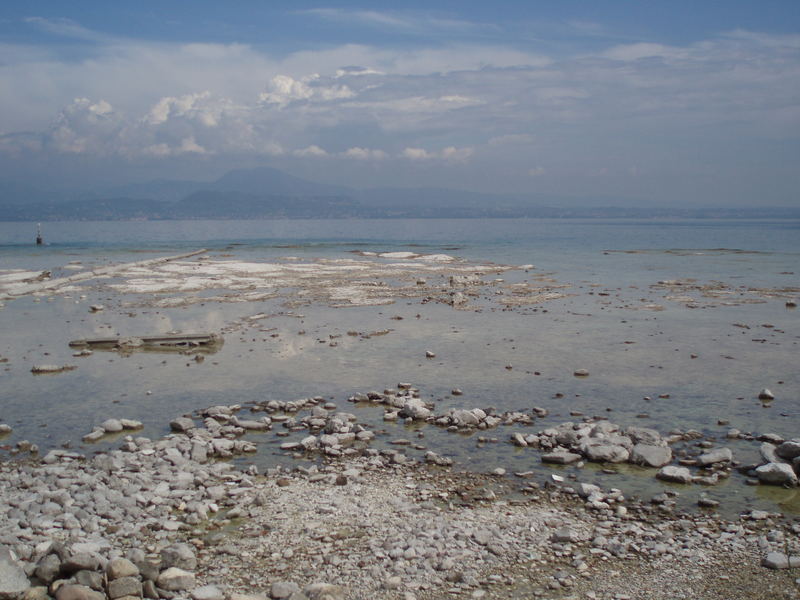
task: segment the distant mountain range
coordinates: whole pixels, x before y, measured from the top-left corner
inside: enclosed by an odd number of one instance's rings
[[[160,180],[94,191],[61,193],[8,182],[0,182],[0,221],[115,220],[220,219],[327,218],[689,218],[800,218],[800,208],[699,208],[615,207],[610,199],[609,206],[580,207],[576,199],[532,194],[528,195],[491,194],[432,188],[376,188],[365,190],[329,185],[302,179],[273,168],[235,169],[214,181]]]

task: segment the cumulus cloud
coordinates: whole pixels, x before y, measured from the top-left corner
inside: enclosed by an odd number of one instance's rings
[[[360,160],[381,160],[387,158],[388,155],[382,150],[357,147],[352,147],[343,152],[342,156],[349,158]]]
[[[259,98],[263,103],[274,104],[283,107],[294,101],[312,100],[327,101],[354,97],[354,92],[346,85],[325,85],[320,82],[321,78],[318,74],[313,74],[298,80],[286,75],[277,75],[268,83],[268,91],[261,93]]]
[[[457,162],[464,161],[471,157],[474,153],[474,148],[468,147],[458,148],[454,146],[448,146],[439,151],[429,151],[423,148],[407,147],[401,152],[400,156],[413,161],[419,161],[440,160]]]
[[[381,161],[388,173],[396,160],[403,170],[438,162],[456,169],[464,162],[495,161],[527,183],[543,174],[542,160],[550,173],[590,173],[599,153],[616,174],[636,163],[644,174],[680,160],[694,168],[736,153],[742,165],[750,158],[783,165],[788,158],[777,148],[797,140],[800,129],[800,36],[737,31],[688,44],[668,45],[646,42],[611,46],[578,56],[544,56],[497,42],[478,41],[398,48],[350,44],[275,55],[244,44],[177,44],[103,38],[68,22],[31,22],[55,35],[92,40],[90,55],[66,59],[53,49],[1,43],[0,89],[14,91],[0,95],[0,152],[4,157],[31,154],[83,154],[134,160],[139,157],[280,156],[296,162],[329,156],[331,169],[358,165],[361,160]],[[708,169],[722,177],[735,169]]]
[[[305,148],[296,150],[293,153],[294,156],[301,157],[325,157],[329,155],[327,151],[320,147],[313,144]]]

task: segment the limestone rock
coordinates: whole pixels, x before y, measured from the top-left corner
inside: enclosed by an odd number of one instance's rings
[[[688,468],[675,466],[665,466],[660,469],[656,475],[656,478],[665,481],[680,483],[692,483],[692,475]]]
[[[298,585],[292,582],[287,582],[279,581],[277,582],[273,582],[270,589],[270,594],[271,598],[281,600],[290,597],[293,593],[301,591]]]
[[[785,485],[796,486],[798,483],[798,478],[791,466],[787,464],[770,462],[757,468],[756,473],[760,482],[775,485]]]
[[[101,592],[95,591],[88,587],[82,585],[66,584],[59,587],[55,595],[56,600],[106,600],[106,596]]]
[[[123,426],[120,420],[111,418],[112,419],[108,419],[101,424],[102,429],[107,433],[115,433],[119,432],[123,430]]]
[[[116,600],[128,596],[136,596],[141,597],[142,593],[142,582],[136,577],[127,576],[125,577],[121,577],[109,582],[107,588],[108,597],[112,600]]]
[[[130,560],[123,558],[118,558],[108,562],[106,569],[106,574],[109,581],[112,581],[124,577],[135,577],[139,575],[139,568]]]
[[[159,574],[156,584],[158,587],[168,591],[177,591],[190,590],[195,587],[195,577],[193,573],[174,567],[170,567]]]
[[[2,546],[0,549],[0,600],[13,599],[27,591],[31,586],[27,576],[22,566],[17,559],[14,553],[8,547]]]
[[[182,543],[177,543],[166,547],[161,550],[161,568],[166,569],[173,567],[188,571],[194,571],[196,567],[197,562],[194,550],[188,544]]]
[[[554,464],[570,464],[576,462],[581,459],[581,455],[567,452],[560,451],[558,452],[554,452],[543,454],[541,457],[542,462]]]
[[[173,431],[180,432],[185,432],[191,429],[195,428],[195,424],[190,418],[186,417],[178,417],[170,422],[170,427]]]
[[[769,552],[762,561],[762,566],[772,569],[784,569],[800,567],[800,556],[788,556],[781,552]]]
[[[788,440],[780,444],[776,449],[776,454],[783,459],[791,460],[799,456],[800,456],[800,440]]]
[[[630,455],[628,450],[624,446],[606,443],[599,441],[591,440],[581,444],[580,450],[588,460],[595,462],[604,462],[617,463],[627,461]]]
[[[733,459],[732,451],[728,448],[716,448],[697,457],[698,464],[702,466],[707,466],[718,463],[724,463],[731,462]]]
[[[304,594],[311,600],[345,600],[345,590],[342,586],[326,583],[315,583],[308,586],[304,589]]]
[[[71,555],[62,562],[61,569],[62,573],[70,575],[81,570],[86,570],[93,571],[98,569],[100,565],[99,559],[95,556],[88,553],[80,552]]]
[[[48,554],[40,559],[34,572],[35,575],[41,582],[49,585],[52,582],[58,577],[61,567],[61,561],[56,554]]]
[[[405,418],[410,418],[414,420],[424,420],[432,414],[430,409],[427,408],[424,401],[418,398],[410,398],[405,401],[403,406],[399,412],[399,416]]]
[[[194,589],[191,593],[192,600],[225,600],[225,593],[221,588],[215,585],[205,585]]]
[[[637,443],[632,449],[630,457],[630,462],[643,466],[658,468],[667,465],[672,459],[672,452],[670,448],[666,446],[658,446],[645,443]]]

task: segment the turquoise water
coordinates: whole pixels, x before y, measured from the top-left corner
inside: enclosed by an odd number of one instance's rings
[[[283,290],[280,297],[251,303],[195,305],[177,309],[130,308],[101,284],[73,294],[6,301],[0,313],[0,369],[0,420],[15,428],[0,444],[28,439],[47,449],[70,441],[76,448],[91,426],[111,416],[143,420],[146,436],[162,435],[170,418],[204,406],[323,395],[384,432],[378,443],[416,435],[418,429],[383,423],[380,407],[355,407],[345,401],[351,394],[412,381],[438,409],[496,406],[500,411],[547,407],[552,415],[524,433],[572,419],[570,411],[606,416],[617,423],[650,426],[662,431],[695,428],[731,447],[742,463],[756,458],[758,443],[723,440],[728,428],[800,438],[799,311],[785,308],[785,296],[800,287],[800,222],[565,220],[379,220],[371,221],[170,222],[44,223],[45,247],[32,246],[36,224],[0,223],[0,269],[51,270],[54,275],[68,275],[67,262],[80,261],[83,266],[134,261],[209,247],[213,259],[263,261],[293,256],[304,260],[353,257],[352,251],[444,253],[470,260],[537,267],[528,274],[516,270],[500,276],[510,283],[545,274],[568,287],[569,297],[504,311],[486,296],[476,311],[455,311],[451,307],[408,298],[390,305],[334,309],[318,303],[287,310],[294,291]],[[69,339],[114,333],[133,335],[171,330],[216,331],[257,312],[273,316],[227,336],[223,348],[199,364],[180,355],[103,353],[75,359],[67,345]],[[502,466],[510,470],[541,469],[536,451],[516,449],[506,442],[514,429],[505,427],[472,436],[459,436],[425,425],[419,442],[456,460],[460,468],[484,470]],[[748,487],[739,477],[709,490],[734,511],[751,505],[800,511],[795,491]],[[659,281],[689,278],[723,282],[730,291],[759,301],[753,304],[706,298],[698,309],[665,299]],[[628,469],[616,476],[585,468],[580,477],[646,494],[661,487],[647,470]],[[263,465],[288,461],[277,448],[285,438],[250,436],[261,445],[255,461]],[[40,363],[77,364],[79,369],[54,376],[32,376],[29,367]],[[771,387],[777,399],[766,407],[754,397],[762,387]],[[383,331],[392,332],[368,339],[346,336],[347,331]],[[107,310],[92,316],[86,308],[93,303],[107,304]],[[592,375],[582,380],[571,376],[575,368],[587,368]],[[682,492],[688,503],[700,491],[697,485]],[[119,442],[108,440],[85,449],[100,449]],[[477,443],[479,435],[498,438],[498,442]],[[778,294],[749,292],[754,288],[785,292]],[[646,304],[659,304],[664,310],[642,310]],[[454,386],[463,389],[464,396],[449,395]],[[424,359],[429,348],[437,358]]]

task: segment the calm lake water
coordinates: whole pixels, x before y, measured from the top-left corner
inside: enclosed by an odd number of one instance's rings
[[[0,443],[11,444],[26,438],[46,449],[69,441],[79,449],[81,436],[109,416],[143,420],[146,436],[166,434],[170,418],[205,406],[322,395],[383,431],[382,443],[401,437],[412,439],[453,458],[462,469],[548,470],[540,466],[537,451],[510,446],[508,426],[470,436],[453,435],[431,426],[409,428],[383,422],[380,407],[356,407],[346,401],[351,394],[411,382],[442,412],[449,407],[494,407],[502,411],[544,406],[552,414],[525,433],[570,420],[569,411],[606,416],[617,424],[650,426],[661,431],[696,429],[730,447],[740,462],[756,461],[759,443],[724,439],[728,428],[800,438],[800,312],[786,308],[785,296],[800,287],[800,221],[523,220],[380,220],[92,222],[42,224],[47,246],[34,247],[35,223],[0,223],[0,269],[51,270],[54,276],[69,275],[68,262],[79,261],[82,267],[134,261],[208,248],[213,258],[262,262],[292,255],[302,260],[353,257],[352,251],[444,253],[472,261],[537,267],[530,274],[546,274],[567,287],[568,297],[510,312],[487,303],[480,311],[457,311],[448,306],[408,298],[391,305],[335,309],[315,304],[288,312],[284,297],[249,303],[195,305],[187,308],[126,310],[106,287],[90,287],[78,294],[26,297],[6,301],[0,315],[0,389],[0,420],[15,427]],[[169,331],[220,331],[233,321],[260,313],[273,315],[261,329],[227,335],[223,348],[199,365],[180,355],[137,353],[127,357],[102,351],[76,360],[67,344],[70,339],[112,334],[139,335]],[[800,498],[795,491],[749,486],[739,475],[706,491],[732,512],[755,506],[800,513]],[[721,282],[734,300],[745,296],[759,303],[705,299],[697,309],[666,299],[657,282],[691,278],[701,283]],[[578,477],[645,496],[662,489],[650,470],[622,467],[613,475],[588,465]],[[289,464],[277,446],[288,438],[249,436],[260,444],[257,464]],[[55,376],[32,376],[32,364],[78,364],[78,369]],[[390,334],[369,339],[348,337],[345,332],[390,329]],[[775,392],[776,400],[765,407],[755,397],[764,386]],[[701,487],[680,488],[683,502],[693,503]],[[113,439],[82,448],[90,452],[119,444]],[[511,282],[528,275],[518,270],[501,276]],[[106,304],[109,309],[91,316],[89,304]],[[572,377],[577,367],[590,370],[589,378]],[[647,304],[659,304],[664,310],[641,310]],[[465,391],[463,397],[449,395],[455,386]],[[428,348],[437,358],[424,359]]]

